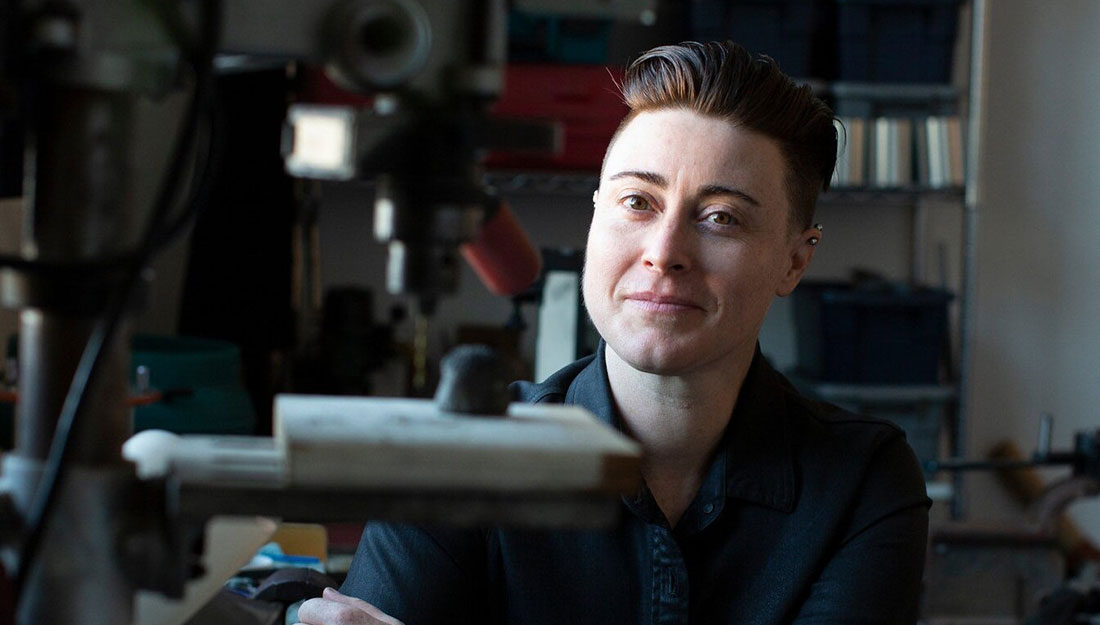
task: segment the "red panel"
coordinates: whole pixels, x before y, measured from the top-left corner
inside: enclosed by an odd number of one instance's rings
[[[585,65],[540,65],[512,64],[507,67],[504,93],[493,108],[493,113],[499,116],[558,121],[563,127],[562,153],[555,156],[496,152],[491,154],[485,163],[489,168],[598,170],[608,142],[628,109],[622,101],[617,85],[623,69]]]

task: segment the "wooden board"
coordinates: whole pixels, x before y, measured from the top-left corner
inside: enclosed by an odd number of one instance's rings
[[[575,406],[512,403],[506,417],[479,417],[440,413],[431,401],[417,399],[280,395],[275,398],[275,445],[285,457],[287,484],[292,487],[322,487],[379,490],[435,490],[452,489],[491,492],[632,492],[638,485],[639,446]]]

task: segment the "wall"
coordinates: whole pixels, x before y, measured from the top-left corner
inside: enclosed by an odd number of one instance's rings
[[[970,453],[982,454],[997,441],[1010,438],[1026,451],[1032,450],[1041,412],[1056,415],[1054,446],[1069,447],[1073,430],[1100,427],[1100,248],[1096,245],[1100,229],[1100,74],[1100,4],[1094,0],[990,2],[987,120],[982,150],[980,224],[978,232],[977,309],[974,337],[973,381],[970,405]],[[973,517],[1018,520],[1021,515],[983,475],[969,479],[970,510]],[[1094,500],[1076,505],[1070,513],[1100,540],[1100,505]]]

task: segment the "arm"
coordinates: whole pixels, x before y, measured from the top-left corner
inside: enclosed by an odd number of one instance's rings
[[[426,527],[371,522],[366,526],[347,577],[340,590],[343,594],[365,600],[382,611],[407,623],[428,623],[441,622],[456,623],[479,622],[478,617],[484,615],[486,546],[485,534],[480,530]]]
[[[867,472],[846,533],[814,584],[795,621],[799,625],[844,623],[887,624],[914,624],[917,618],[928,531],[928,500],[925,493],[924,476],[915,457],[900,435],[889,441],[879,449]]]

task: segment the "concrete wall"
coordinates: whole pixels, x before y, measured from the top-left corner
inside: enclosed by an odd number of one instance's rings
[[[1100,4],[1094,0],[1026,1],[990,1],[987,122],[982,151],[981,208],[978,236],[977,311],[974,337],[973,382],[969,411],[970,453],[982,454],[997,441],[1010,438],[1027,451],[1033,450],[1040,414],[1048,411],[1056,417],[1054,446],[1069,447],[1073,430],[1100,427],[1100,130]],[[1020,514],[987,478],[975,475],[970,481],[970,511],[973,518],[1020,519]],[[1094,500],[1076,505],[1070,512],[1096,538],[1100,538],[1100,505]],[[1065,472],[1050,472],[1045,476],[1050,480]]]

